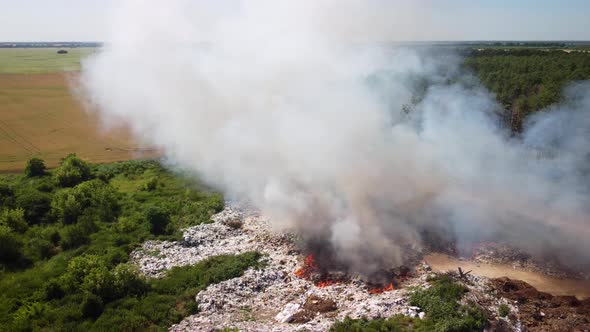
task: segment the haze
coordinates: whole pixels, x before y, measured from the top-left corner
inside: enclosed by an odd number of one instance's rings
[[[551,1],[547,0],[535,1],[531,0],[511,1],[506,0],[494,1],[490,0],[478,1],[457,0],[443,1],[424,0],[412,1],[398,1],[370,0],[376,16],[386,13],[388,18],[395,17],[396,19],[384,22],[376,19],[373,25],[383,25],[376,28],[385,33],[380,38],[388,40],[584,40],[590,39],[590,21],[586,17],[590,10],[590,3],[582,0]],[[107,18],[119,5],[119,1],[109,0],[85,0],[81,1],[65,0],[46,1],[34,0],[15,1],[7,0],[0,0],[0,17],[3,27],[0,31],[0,41],[101,41],[108,39]],[[233,11],[242,6],[242,2],[237,0],[221,0],[214,3],[220,11]],[[196,9],[199,1],[194,1],[194,10],[186,14],[197,20],[201,19]],[[357,22],[359,26],[366,26],[361,22]]]

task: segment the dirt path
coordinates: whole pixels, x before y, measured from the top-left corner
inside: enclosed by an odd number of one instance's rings
[[[552,278],[539,273],[514,269],[511,265],[500,265],[482,264],[461,260],[442,254],[435,253],[425,257],[426,262],[437,272],[451,270],[455,270],[459,267],[466,271],[472,270],[473,274],[492,278],[507,277],[511,279],[523,280],[539,290],[545,292],[555,295],[574,295],[581,299],[590,297],[590,281],[586,280],[564,279]]]

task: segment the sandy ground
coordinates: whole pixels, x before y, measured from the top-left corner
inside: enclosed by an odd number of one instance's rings
[[[539,290],[554,295],[573,295],[581,299],[590,297],[590,281],[586,280],[564,279],[552,278],[539,273],[520,270],[516,269],[509,265],[492,264],[481,264],[455,258],[442,254],[436,253],[425,256],[425,261],[431,266],[434,271],[439,272],[450,270],[456,270],[459,266],[465,271],[471,270],[473,274],[490,278],[507,277],[511,279],[522,280],[528,283]]]

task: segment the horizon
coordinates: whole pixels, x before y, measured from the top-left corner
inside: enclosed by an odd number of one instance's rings
[[[387,40],[421,42],[464,41],[590,41],[590,20],[585,16],[590,10],[590,3],[582,0],[567,0],[559,2],[547,0],[533,1],[483,0],[476,3],[464,0],[450,0],[443,3],[430,0],[407,1],[403,0],[392,3],[382,0],[369,0],[364,7],[370,11],[372,25],[378,25],[384,34],[376,37]],[[5,10],[0,13],[4,28],[0,32],[0,40],[11,42],[103,41],[108,37],[113,18],[124,5],[130,4],[142,9],[155,9],[164,8],[159,0],[145,1],[86,0],[82,1],[57,0],[49,2],[34,0],[24,0],[17,3],[6,0],[0,0],[0,4]],[[198,23],[210,15],[232,16],[244,9],[249,2],[245,0],[222,0],[212,3],[197,1],[176,0],[175,4],[185,7],[183,14],[188,19]],[[322,4],[338,8],[347,4],[358,5],[354,0],[344,3],[323,1]],[[387,13],[389,20],[379,21],[381,13]],[[271,16],[265,17],[269,24],[273,24]],[[329,15],[339,15],[338,11],[332,10]],[[314,15],[313,8],[308,7],[310,16]]]

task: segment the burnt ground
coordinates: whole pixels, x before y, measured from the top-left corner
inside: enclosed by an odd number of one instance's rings
[[[573,296],[554,296],[548,293],[540,292],[526,282],[518,280],[514,280],[506,278],[498,278],[489,280],[493,288],[497,293],[497,295],[513,301],[518,308],[518,317],[523,326],[523,330],[530,331],[590,331],[590,298],[582,300],[580,300]]]

